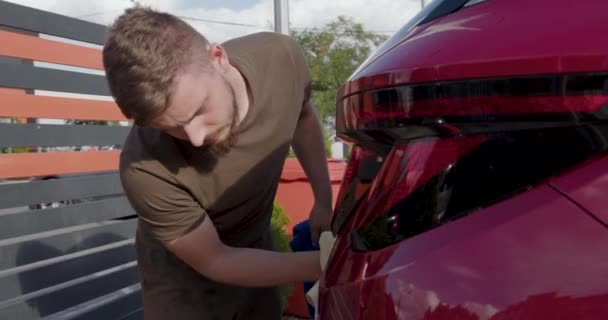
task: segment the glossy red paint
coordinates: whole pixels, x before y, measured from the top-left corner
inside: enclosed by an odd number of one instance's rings
[[[598,218],[603,223],[608,226],[608,211],[606,197],[608,194],[608,155],[597,159],[593,159],[580,168],[554,180],[551,183],[555,188],[562,192],[573,201],[583,207],[591,214]]]
[[[604,253],[608,240],[608,231],[578,207],[548,185],[543,185],[533,190],[431,231],[380,251],[365,255],[348,252],[346,239],[341,238],[335,250],[344,254],[333,260],[321,291],[320,319],[595,319],[608,319],[608,261]]]
[[[431,168],[439,159],[424,160],[419,173],[393,162],[398,145],[393,147],[372,182],[350,184],[350,178],[343,180],[333,222],[340,221],[333,253],[321,282],[319,319],[323,320],[370,319],[474,319],[478,320],[587,319],[608,319],[608,261],[604,252],[608,242],[608,193],[608,157],[603,153],[553,178],[547,176],[527,190],[471,212],[467,215],[380,249],[363,252],[353,250],[353,233],[376,216],[385,215],[382,209],[395,203],[389,197],[407,176],[428,178],[438,172]],[[549,123],[547,115],[566,114],[570,124],[583,127],[582,120],[591,115],[598,126],[589,130],[605,130],[608,85],[590,91],[584,82],[580,92],[554,90],[554,94],[497,94],[498,90],[485,97],[484,86],[466,88],[451,96],[454,91],[424,91],[416,97],[406,90],[395,95],[373,96],[381,89],[441,84],[478,80],[579,73],[592,74],[608,71],[608,41],[603,41],[608,0],[589,0],[583,4],[568,0],[489,0],[452,13],[417,27],[406,26],[356,71],[338,94],[338,127],[350,132],[344,136],[362,144],[357,156],[370,152],[369,144],[392,144],[388,138],[381,143],[373,139],[400,134],[386,129],[409,130],[407,121],[398,123],[395,119],[482,115],[487,128],[496,129],[493,120],[500,116],[530,116],[531,126]],[[603,132],[580,144],[606,145]],[[351,160],[347,173],[357,171],[362,164]],[[416,150],[407,155],[412,162],[425,150]],[[407,194],[419,186],[414,183],[404,189]],[[430,131],[409,139],[426,138]],[[461,132],[445,132],[441,139]],[[418,129],[429,125],[417,123]],[[510,126],[522,124],[514,120]],[[345,201],[350,207],[340,206]]]
[[[574,72],[595,72],[608,70],[608,42],[599,40],[605,38],[605,25],[608,0],[588,0],[583,4],[569,0],[489,0],[456,12],[415,28],[408,32],[395,34],[398,39],[392,49],[377,54],[360,68],[343,87],[338,94],[339,98],[361,91],[395,85],[477,78]]]

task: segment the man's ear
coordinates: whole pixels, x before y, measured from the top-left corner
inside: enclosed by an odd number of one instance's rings
[[[225,73],[229,71],[231,66],[229,60],[227,53],[224,48],[220,45],[215,43],[210,45],[210,48],[208,52],[209,57],[209,61],[212,65],[218,72]]]

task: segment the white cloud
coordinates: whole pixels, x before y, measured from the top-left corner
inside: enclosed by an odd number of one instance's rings
[[[240,10],[235,10],[226,8],[210,9],[201,8],[184,10],[175,10],[172,12],[178,15],[203,19],[242,24],[252,26],[241,26],[220,24],[191,20],[186,20],[212,41],[215,42],[221,42],[231,38],[247,34],[266,30],[271,32],[274,18],[273,9],[273,0],[263,0],[256,3],[251,7]]]
[[[296,28],[313,27],[319,27],[341,15],[350,16],[370,30],[385,31],[396,31],[420,10],[420,1],[416,0],[375,0],[371,6],[369,1],[361,0],[290,0],[289,8],[291,26]],[[260,26],[258,27],[237,26],[190,20],[186,20],[212,41],[220,42],[239,36],[264,30],[271,30],[274,18],[273,11],[273,0],[259,0],[249,7],[239,10],[224,8],[207,9],[203,7],[199,8],[179,9],[179,0],[140,0],[140,2],[150,5],[154,8],[182,16],[202,19]],[[132,5],[130,0],[115,0],[93,1],[69,0],[43,1],[37,0],[9,0],[12,2],[40,9],[108,25],[126,8]]]
[[[356,22],[363,23],[366,28],[371,30],[390,31],[396,31],[420,10],[420,2],[416,0],[395,1],[393,0],[377,0],[372,2],[365,0],[291,0],[290,5],[290,17],[292,26],[297,27],[301,27],[320,26],[329,22],[338,16],[343,15],[353,17]]]

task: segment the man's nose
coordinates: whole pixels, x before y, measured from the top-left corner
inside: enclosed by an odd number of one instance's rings
[[[191,124],[187,124],[189,125],[184,126],[184,130],[189,140],[194,147],[199,147],[203,145],[205,140],[206,136],[205,130],[201,128],[197,128]]]

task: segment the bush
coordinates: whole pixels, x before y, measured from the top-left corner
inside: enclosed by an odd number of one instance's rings
[[[271,221],[272,230],[275,244],[277,250],[282,252],[286,252],[291,251],[289,244],[290,239],[288,234],[286,230],[286,226],[290,221],[284,210],[279,204],[275,203],[273,209]]]
[[[290,220],[286,214],[281,206],[275,203],[273,209],[271,223],[272,232],[276,250],[280,252],[287,252],[291,251],[289,244],[290,239],[288,234],[286,230],[286,227]],[[293,291],[293,284],[288,284],[281,286],[281,295],[283,304],[283,308],[285,308],[287,304],[287,300]]]

